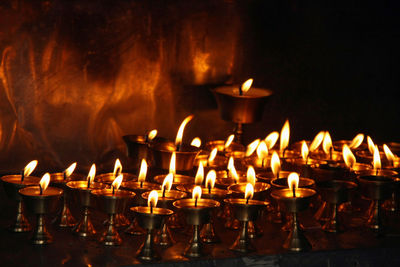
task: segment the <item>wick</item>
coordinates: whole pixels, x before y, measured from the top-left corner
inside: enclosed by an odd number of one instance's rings
[[[247,198],[246,199],[246,204],[249,204],[250,197],[249,197]]]
[[[180,152],[182,147],[180,142],[178,145],[177,143],[176,150],[177,151],[179,151]]]
[[[162,193],[162,197],[165,198],[165,187],[163,187]]]
[[[285,148],[282,153],[282,158],[285,158],[285,155],[287,148]]]
[[[63,176],[64,182],[67,178],[65,171],[63,172]]]
[[[41,185],[39,183],[40,195],[44,194],[43,193],[43,190]]]
[[[88,190],[90,187],[90,179],[88,179],[87,186]]]
[[[153,204],[151,202],[150,207],[150,213],[153,214]]]
[[[305,161],[305,165],[308,165],[308,162],[309,156],[308,154]]]
[[[294,186],[292,189],[293,197],[296,198],[296,189]]]
[[[195,198],[195,207],[197,207],[198,198]]]
[[[143,181],[141,181],[140,184],[140,188],[143,188]]]
[[[22,169],[21,174],[21,184],[23,182],[25,177],[24,176],[24,172]]]
[[[145,138],[145,142],[148,143],[149,137],[148,139],[148,135],[146,135]]]
[[[211,185],[208,185],[208,192],[211,196],[211,192],[212,190]]]
[[[241,87],[241,84],[239,87],[239,95],[242,96],[243,95],[243,91]]]
[[[260,167],[264,168],[264,157],[262,160],[262,166]]]
[[[277,173],[276,178],[277,180],[280,176],[280,171],[278,170]]]
[[[329,152],[330,156],[330,160],[332,160],[333,154],[333,147],[330,147]]]
[[[112,186],[112,195],[116,194],[115,193],[115,188],[116,187]]]
[[[379,168],[377,168],[376,171],[375,175],[378,176]]]

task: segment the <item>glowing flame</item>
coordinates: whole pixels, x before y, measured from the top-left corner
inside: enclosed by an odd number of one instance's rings
[[[138,178],[138,182],[144,182],[146,178],[148,166],[146,160],[144,159],[142,159],[140,169]]]
[[[349,145],[349,148],[354,149],[358,148],[362,143],[364,139],[364,134],[360,133],[358,134],[354,137],[352,141]]]
[[[148,140],[148,141],[152,141],[157,135],[158,132],[155,128],[154,130],[152,130],[147,134]]]
[[[274,175],[274,176],[278,178],[279,173],[281,169],[280,159],[277,152],[275,151],[274,151],[271,158],[271,169]]]
[[[239,181],[239,177],[237,173],[236,169],[234,165],[234,160],[232,156],[229,159],[228,163],[228,167],[227,167],[229,172],[228,176],[234,178],[237,183]]]
[[[367,139],[368,149],[372,156],[374,153],[374,151],[375,145],[370,136],[367,136]]]
[[[250,156],[257,148],[258,145],[260,141],[260,139],[256,139],[247,146],[246,155],[246,157]]]
[[[39,183],[40,185],[40,189],[41,187],[42,191],[45,191],[47,189],[50,182],[50,175],[49,173],[45,173],[41,179]]]
[[[247,173],[247,182],[253,184],[251,185],[255,186],[256,180],[256,174],[254,169],[252,165],[248,166]]]
[[[312,152],[316,151],[321,144],[324,138],[325,134],[325,132],[324,131],[320,131],[314,138],[310,145],[310,152]]]
[[[176,172],[176,155],[174,151],[171,156],[169,168],[169,173],[172,173],[174,176]]]
[[[24,169],[24,177],[28,176],[33,172],[36,167],[38,163],[38,161],[36,160],[32,160],[34,161],[29,162]]]
[[[251,79],[249,79],[242,84],[241,87],[242,92],[245,93],[251,88],[253,81],[253,79],[249,78]]]
[[[195,184],[197,185],[201,185],[203,183],[204,175],[204,168],[202,162],[200,162],[198,168],[195,178]]]
[[[184,119],[179,128],[175,141],[175,145],[177,146],[181,144],[182,143],[183,133],[186,125],[194,116],[192,115],[190,115]]]
[[[287,148],[289,144],[290,132],[290,127],[289,122],[290,121],[286,120],[282,128],[280,136],[280,151],[283,151]]]
[[[396,157],[392,152],[389,147],[385,144],[384,143],[383,148],[386,158],[388,159],[388,161],[393,163],[396,159]]]
[[[202,190],[200,186],[195,186],[193,189],[192,194],[192,198],[195,199],[200,199],[202,194]]]
[[[75,163],[72,164],[66,169],[64,173],[65,173],[65,177],[67,178],[72,174],[75,169],[77,165],[76,161]]]
[[[155,190],[153,190],[149,193],[148,198],[148,202],[147,200],[148,207],[153,208],[151,207],[156,207],[158,200],[158,192]]]
[[[257,154],[258,158],[263,159],[265,159],[268,155],[268,149],[265,141],[263,139],[259,144],[257,148]]]
[[[208,163],[212,163],[214,160],[217,154],[218,150],[217,148],[214,148],[211,152],[208,159]]]
[[[123,178],[123,174],[121,174],[117,176],[114,180],[111,186],[112,187],[114,191],[113,192],[118,190],[122,182]]]
[[[205,187],[208,188],[212,188],[210,189],[214,188],[215,183],[216,179],[216,171],[214,170],[210,170],[207,174],[205,183]]]
[[[122,165],[119,159],[117,158],[114,165],[114,169],[113,171],[114,177],[118,176],[122,171]]]
[[[164,178],[162,185],[162,191],[167,191],[167,192],[171,190],[173,182],[173,175],[174,174],[170,173]]]
[[[89,173],[87,177],[88,187],[90,187],[90,185],[92,182],[96,174],[96,168],[95,164],[92,164],[91,168],[90,169]]]
[[[302,142],[301,153],[303,160],[306,161],[308,159],[309,151],[308,147],[306,143],[307,142],[303,140]]]
[[[375,145],[373,155],[373,168],[376,169],[381,169],[381,164],[380,153],[377,145]]]
[[[198,149],[201,145],[201,139],[199,137],[195,137],[191,142],[191,146],[198,147]]]
[[[251,183],[247,183],[245,190],[245,199],[248,200],[253,198],[254,192],[254,188],[252,184]]]
[[[342,149],[343,158],[345,163],[348,168],[352,169],[356,162],[356,159],[352,152],[350,148],[345,144]]]
[[[297,173],[293,172],[291,173],[290,173],[287,179],[288,185],[290,190],[296,189],[298,188],[299,180],[299,175]]]
[[[233,134],[229,136],[226,141],[224,145],[225,149],[229,147],[232,143],[234,139],[234,134]]]
[[[328,131],[326,131],[324,137],[322,145],[323,149],[323,151],[327,154],[328,154],[332,151],[330,150],[333,149],[332,144],[332,140],[330,135]]]
[[[273,148],[277,141],[279,137],[279,133],[277,131],[273,131],[275,132],[272,132],[264,139],[268,148],[269,149],[271,150]]]

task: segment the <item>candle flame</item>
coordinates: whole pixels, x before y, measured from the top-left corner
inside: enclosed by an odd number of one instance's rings
[[[320,131],[314,138],[310,145],[310,152],[312,152],[316,151],[321,144],[323,140],[325,135],[325,131]]]
[[[251,183],[247,183],[245,190],[245,199],[248,200],[253,198],[254,192],[254,188],[252,184]]]
[[[232,156],[229,158],[228,165],[229,177],[233,177],[237,183],[239,181],[239,177],[237,173],[236,169],[234,165],[234,160]]]
[[[92,165],[88,174],[87,179],[88,183],[88,187],[90,187],[90,185],[94,178],[96,174],[96,168],[95,164],[92,164]]]
[[[50,182],[50,175],[49,173],[45,173],[41,179],[39,183],[41,188],[43,192],[47,189]]]
[[[113,171],[114,177],[118,176],[121,172],[122,174],[122,165],[119,159],[117,158],[114,165],[114,169]]]
[[[376,171],[376,169],[381,169],[381,164],[380,153],[377,145],[374,146],[373,159],[373,167]]]
[[[138,180],[140,182],[144,182],[145,180],[146,179],[148,166],[146,160],[144,159],[142,159],[139,173]]]
[[[229,147],[232,143],[234,139],[234,134],[231,134],[227,139],[224,145],[225,149]]]
[[[268,155],[268,148],[266,143],[263,139],[259,144],[257,148],[257,155],[259,159],[265,159]]]
[[[69,166],[65,171],[65,177],[68,178],[74,171],[77,165],[77,163],[75,162]]]
[[[248,166],[247,173],[247,182],[253,184],[251,185],[255,186],[256,180],[256,174],[254,169],[252,165]]]
[[[175,141],[175,145],[177,146],[181,144],[182,143],[183,133],[186,125],[194,116],[195,115],[190,115],[186,117],[182,122],[177,133],[177,135]]]
[[[200,160],[199,164],[198,169],[196,173],[195,180],[195,184],[197,185],[201,185],[203,183],[204,175],[204,168],[202,163]]]
[[[176,154],[174,151],[171,156],[169,168],[169,173],[171,173],[175,175],[176,171]]]
[[[375,145],[371,137],[369,136],[367,136],[367,139],[368,149],[372,156],[374,153],[374,149]]]
[[[247,146],[246,154],[246,158],[247,157],[253,154],[255,150],[256,150],[258,145],[260,141],[260,139],[256,139]]]
[[[32,160],[34,161],[29,162],[24,169],[24,177],[28,176],[33,172],[36,167],[38,163],[38,161],[36,160]]]
[[[302,142],[301,153],[303,160],[306,161],[308,157],[309,153],[309,149],[307,145],[306,141],[303,140]]]
[[[208,188],[212,188],[210,189],[214,188],[215,183],[216,179],[216,171],[214,170],[210,170],[207,174],[205,183],[205,187]]]
[[[276,131],[271,132],[265,139],[264,139],[269,150],[270,150],[274,147],[277,142],[277,141],[279,138],[279,133]]]
[[[345,144],[342,149],[343,158],[345,163],[348,168],[352,169],[356,162],[356,159],[349,146]]]
[[[389,147],[385,144],[384,143],[383,148],[386,158],[389,159],[387,160],[393,163],[396,159],[396,157],[392,152]]]
[[[217,148],[214,148],[211,152],[208,159],[208,163],[209,163],[211,164],[214,160],[217,154],[218,150]]]
[[[289,122],[290,121],[286,120],[282,128],[280,136],[280,151],[283,151],[287,148],[289,144],[290,132],[290,127]]]
[[[192,199],[197,199],[197,200],[201,198],[202,192],[202,190],[200,186],[196,186],[193,188],[192,195]]]
[[[275,177],[280,178],[278,177],[277,177],[281,169],[280,159],[277,152],[275,151],[274,151],[271,158],[271,169]]]
[[[328,131],[326,131],[324,137],[322,145],[323,149],[323,151],[327,154],[328,154],[332,151],[330,150],[333,149],[332,144],[332,140],[330,135]]]
[[[162,191],[167,191],[167,192],[171,190],[173,182],[173,175],[174,174],[170,173],[164,178],[162,185]]]
[[[147,200],[148,207],[152,208],[157,206],[158,198],[158,194],[157,190],[153,190],[149,193],[148,198],[148,202]]]
[[[253,80],[254,79],[250,78],[241,85],[241,89],[243,93],[243,94],[247,92],[251,87],[253,82]]]
[[[193,146],[199,148],[201,145],[201,139],[199,137],[195,137],[191,142],[191,146]]]
[[[123,174],[121,174],[117,176],[114,180],[111,185],[113,189],[113,192],[117,191],[119,188],[122,182],[123,178]]]
[[[351,149],[355,149],[359,147],[362,143],[364,139],[364,134],[360,133],[358,134],[354,137],[352,141],[349,145],[350,150]]]
[[[151,130],[148,134],[147,133],[148,141],[152,141],[157,135],[158,131],[155,129]]]
[[[288,185],[290,190],[293,190],[293,188],[297,189],[298,187],[299,181],[299,177],[298,173],[293,172],[289,174],[287,180]]]

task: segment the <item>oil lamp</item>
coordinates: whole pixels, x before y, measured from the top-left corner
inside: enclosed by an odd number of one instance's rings
[[[298,188],[299,178],[298,173],[291,173],[288,177],[288,182],[289,188],[281,189],[275,191],[271,193],[271,196],[276,199],[281,204],[285,207],[287,212],[291,212],[293,220],[292,221],[292,228],[290,232],[286,241],[284,242],[283,247],[291,251],[302,251],[306,250],[311,249],[311,245],[304,235],[302,230],[299,226],[297,217],[297,213],[307,209],[312,198],[316,194],[315,190],[307,188]]]
[[[274,93],[270,90],[258,88],[250,88],[254,79],[249,79],[240,86],[236,85],[218,87],[212,90],[219,107],[221,118],[224,120],[232,122],[236,124],[235,133],[235,138],[238,143],[242,143],[242,137],[243,131],[242,126],[245,124],[253,123],[261,120],[263,112],[263,110],[268,98]]]
[[[201,164],[207,171],[211,169],[219,169],[223,170],[224,166],[226,166],[227,162],[227,160],[225,156],[218,155],[218,148],[214,147],[210,153],[200,152],[196,157],[194,162],[194,166],[198,166]]]
[[[204,150],[208,151],[212,151],[215,148],[217,148],[218,152],[223,154],[228,153],[234,151],[244,151],[245,149],[243,145],[236,142],[234,142],[235,134],[231,134],[226,140],[218,140],[208,141],[205,145]]]
[[[184,255],[188,257],[199,257],[203,255],[203,246],[200,237],[200,225],[209,222],[210,218],[210,214],[213,209],[219,207],[220,203],[212,199],[205,199],[201,198],[202,190],[200,186],[193,187],[192,195],[192,199],[181,199],[174,202],[173,201],[173,205],[184,212],[186,218],[186,222],[193,227],[193,233],[192,238],[188,246],[185,250]]]
[[[241,171],[237,171],[235,166],[235,162],[233,157],[230,157],[228,161],[227,167],[226,170],[222,171],[217,171],[216,174],[217,178],[216,181],[216,185],[220,187],[221,188],[225,189],[229,186],[236,183],[242,182],[247,180],[246,177],[246,173]]]
[[[40,179],[39,186],[30,186],[23,188],[18,191],[22,198],[28,210],[36,215],[36,226],[33,232],[33,235],[31,240],[33,244],[38,245],[44,245],[52,242],[52,237],[47,230],[44,216],[49,213],[54,212],[63,193],[62,189],[54,187],[48,187],[50,180],[50,175],[51,174],[47,173]]]
[[[333,146],[332,143],[332,139],[328,131],[325,131],[322,143],[322,151],[320,150],[316,150],[310,154],[310,157],[316,160],[320,160],[325,161],[332,164],[343,161],[342,154],[340,151],[336,151]]]
[[[31,230],[31,227],[25,215],[24,206],[22,199],[18,191],[23,188],[28,186],[37,185],[41,179],[38,177],[29,176],[34,170],[37,165],[37,160],[33,160],[22,170],[21,175],[6,175],[1,178],[5,192],[9,198],[17,202],[17,212],[13,222],[8,228],[11,232],[27,232]]]
[[[108,246],[119,245],[123,242],[115,226],[114,221],[115,215],[124,213],[128,204],[132,200],[135,195],[135,193],[125,190],[119,189],[123,178],[123,174],[119,174],[112,183],[110,188],[95,189],[90,192],[96,201],[97,203],[97,207],[107,214],[109,217],[107,223],[106,228],[101,237],[99,241],[103,244]]]
[[[390,199],[385,201],[382,206],[386,210],[393,212],[399,211],[400,209],[400,203],[399,196],[400,184],[397,180],[395,186],[395,188]],[[399,173],[400,171],[400,159],[398,156],[394,155],[388,145],[384,144],[383,147],[384,152],[386,157],[387,163],[384,168],[387,169],[395,171]]]
[[[326,163],[326,162],[310,158],[310,150],[308,147],[307,143],[304,139],[301,143],[301,156],[300,158],[296,158],[288,159],[286,161],[288,170],[299,173],[302,177],[311,177],[311,167],[309,167],[313,164],[322,163]]]
[[[289,120],[286,120],[281,130],[281,132],[279,138],[280,143],[278,144],[280,145],[278,150],[277,151],[279,157],[283,162],[283,164],[286,164],[286,161],[290,159],[297,158],[301,157],[299,151],[289,149],[290,131],[290,127]]]
[[[180,174],[176,174],[176,165],[177,163],[176,152],[172,152],[169,165],[169,174],[173,174],[173,186],[177,185],[178,184],[190,184],[194,183],[194,177],[193,177],[186,175]],[[167,175],[163,174],[159,175],[154,176],[153,180],[157,183],[162,184],[164,180]]]
[[[159,260],[160,257],[154,249],[153,231],[161,228],[165,219],[169,216],[173,214],[173,211],[165,208],[160,208],[156,207],[158,199],[158,191],[154,190],[149,193],[148,199],[148,206],[139,206],[130,208],[135,214],[135,216],[138,220],[139,225],[146,230],[146,236],[144,242],[139,249],[137,256],[140,260],[145,261],[152,261]]]

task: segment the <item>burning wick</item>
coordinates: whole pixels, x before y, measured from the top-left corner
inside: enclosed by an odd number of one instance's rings
[[[43,193],[43,189],[41,185],[42,184],[39,184],[40,194],[41,196]]]
[[[156,190],[154,190],[150,192],[148,196],[148,205],[150,209],[150,213],[153,214],[153,206],[154,208],[157,204],[158,200],[158,194]]]
[[[36,168],[38,161],[36,160],[32,160],[34,161],[29,162],[26,166],[21,172],[21,183],[23,182],[25,177],[30,175],[34,170]]]
[[[333,156],[333,146],[331,146],[329,150],[330,160],[332,160]]]
[[[50,180],[50,175],[51,174],[47,173],[45,174],[44,174],[39,183],[40,196],[41,195],[43,195],[43,190],[44,192],[47,188],[49,184]]]
[[[193,206],[197,207],[198,199],[200,199],[201,198],[202,190],[200,186],[195,186],[193,189],[192,194],[192,198],[193,198],[195,203],[194,203],[195,205]]]
[[[253,79],[249,78],[251,79],[249,79],[246,81],[240,86],[239,87],[239,95],[242,96],[244,92],[247,92],[250,88],[253,82]]]
[[[296,198],[296,188],[298,187],[299,179],[299,175],[297,173],[293,172],[291,173],[290,173],[287,179],[288,185],[290,190],[292,190],[293,198]]]
[[[249,204],[249,200],[253,198],[254,188],[252,184],[251,183],[247,183],[245,190],[245,194],[246,204]]]

